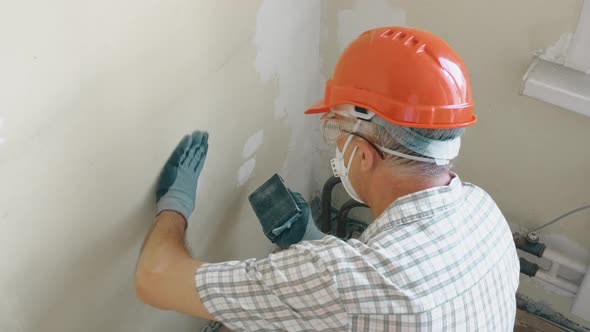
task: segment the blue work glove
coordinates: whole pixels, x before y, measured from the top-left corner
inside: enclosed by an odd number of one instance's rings
[[[156,206],[157,214],[167,210],[178,212],[188,221],[195,206],[195,200],[198,178],[204,165],[208,149],[208,133],[199,131],[196,131],[189,135],[184,136],[166,163],[160,177],[156,192]]]
[[[271,242],[284,249],[301,241],[322,239],[325,236],[316,226],[312,216],[311,209],[309,205],[301,194],[291,191],[285,184],[282,178],[277,174],[275,174],[248,197],[251,205],[261,225],[263,231],[265,235]]]
[[[325,236],[317,227],[312,217],[310,205],[308,203],[304,198],[302,194],[289,190],[297,206],[302,212],[295,220],[284,220],[285,223],[281,225],[275,225],[276,228],[272,229],[271,233],[265,232],[265,234],[274,244],[283,249],[287,248],[302,241],[318,240]]]
[[[302,194],[289,190],[291,193],[297,205],[303,212],[302,219],[307,218],[305,233],[304,234],[300,241],[306,241],[317,240],[323,238],[326,234],[322,233],[317,227],[311,213],[311,209],[309,204],[304,198]]]

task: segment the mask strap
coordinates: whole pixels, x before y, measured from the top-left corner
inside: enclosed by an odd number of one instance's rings
[[[349,133],[346,141],[343,147],[342,156],[344,159],[344,155],[350,142],[351,142],[354,137],[354,135]],[[361,120],[357,120],[357,121],[353,127],[352,129],[352,133],[356,133],[361,123]]]
[[[346,151],[348,146],[352,140],[352,139],[354,136],[355,135],[349,134],[346,141],[345,142],[344,146],[343,147],[342,154],[343,158]]]
[[[358,129],[359,128],[361,124],[361,120],[359,120],[361,119],[357,120],[352,129],[353,134],[354,133],[357,133]]]
[[[349,134],[345,143],[343,147],[342,156],[343,160],[344,159],[346,151],[348,147],[348,146],[354,137],[354,135],[353,134]],[[356,145],[350,157],[348,162],[348,166],[344,166],[346,174],[347,176],[350,169],[351,163],[354,156],[358,148]],[[357,120],[355,124],[352,129],[352,133],[356,133],[361,123],[361,120]]]
[[[345,166],[346,171],[346,175],[348,175],[351,167],[351,163],[358,148],[358,146],[355,146],[351,155],[348,162],[348,166]]]

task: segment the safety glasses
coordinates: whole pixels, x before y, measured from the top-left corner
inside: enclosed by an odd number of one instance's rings
[[[368,143],[374,148],[382,159],[385,159],[383,151],[375,144],[363,135],[359,133],[354,129],[357,120],[353,117],[346,117],[339,113],[331,114],[330,113],[322,118],[321,128],[322,136],[327,144],[333,145],[337,143],[338,139],[343,135],[351,134],[366,141]]]

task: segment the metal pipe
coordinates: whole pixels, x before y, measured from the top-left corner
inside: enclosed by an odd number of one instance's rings
[[[561,265],[554,261],[552,261],[550,269],[546,272],[553,277],[557,277],[560,266]]]
[[[541,257],[546,249],[546,246],[542,243],[529,241],[524,235],[520,234],[514,234],[513,237],[515,244],[517,248],[535,256]]]
[[[586,274],[588,267],[587,265],[565,256],[553,250],[548,248],[543,244],[538,242],[537,234],[530,232],[527,237],[520,234],[514,234],[514,241],[517,248],[535,256],[544,258],[551,261],[552,265],[548,271],[544,270],[540,270],[538,265],[528,261],[521,257],[520,259],[521,269],[521,273],[537,278],[575,297],[579,290],[579,285],[571,282],[558,276],[558,271],[561,266],[565,266],[581,274]]]
[[[546,248],[543,253],[541,257],[545,258],[549,260],[554,264],[556,263],[560,265],[565,266],[579,273],[584,274],[586,273],[588,268],[586,264],[577,261],[573,259],[567,257],[549,248]]]
[[[558,277],[553,277],[547,273],[540,270],[536,272],[535,277],[558,288],[572,296],[576,296],[576,295],[579,290],[579,286],[575,284]]]

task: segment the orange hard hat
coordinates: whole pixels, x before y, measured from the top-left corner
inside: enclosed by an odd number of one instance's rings
[[[392,123],[406,127],[439,129],[464,127],[474,124],[476,120],[473,110],[470,81],[464,63],[449,45],[437,36],[421,30],[404,27],[391,26],[372,29],[362,34],[348,46],[341,56],[335,68],[332,79],[327,82],[324,99],[317,103],[304,113],[308,114],[327,113],[332,107],[342,104],[350,104],[370,110]]]

